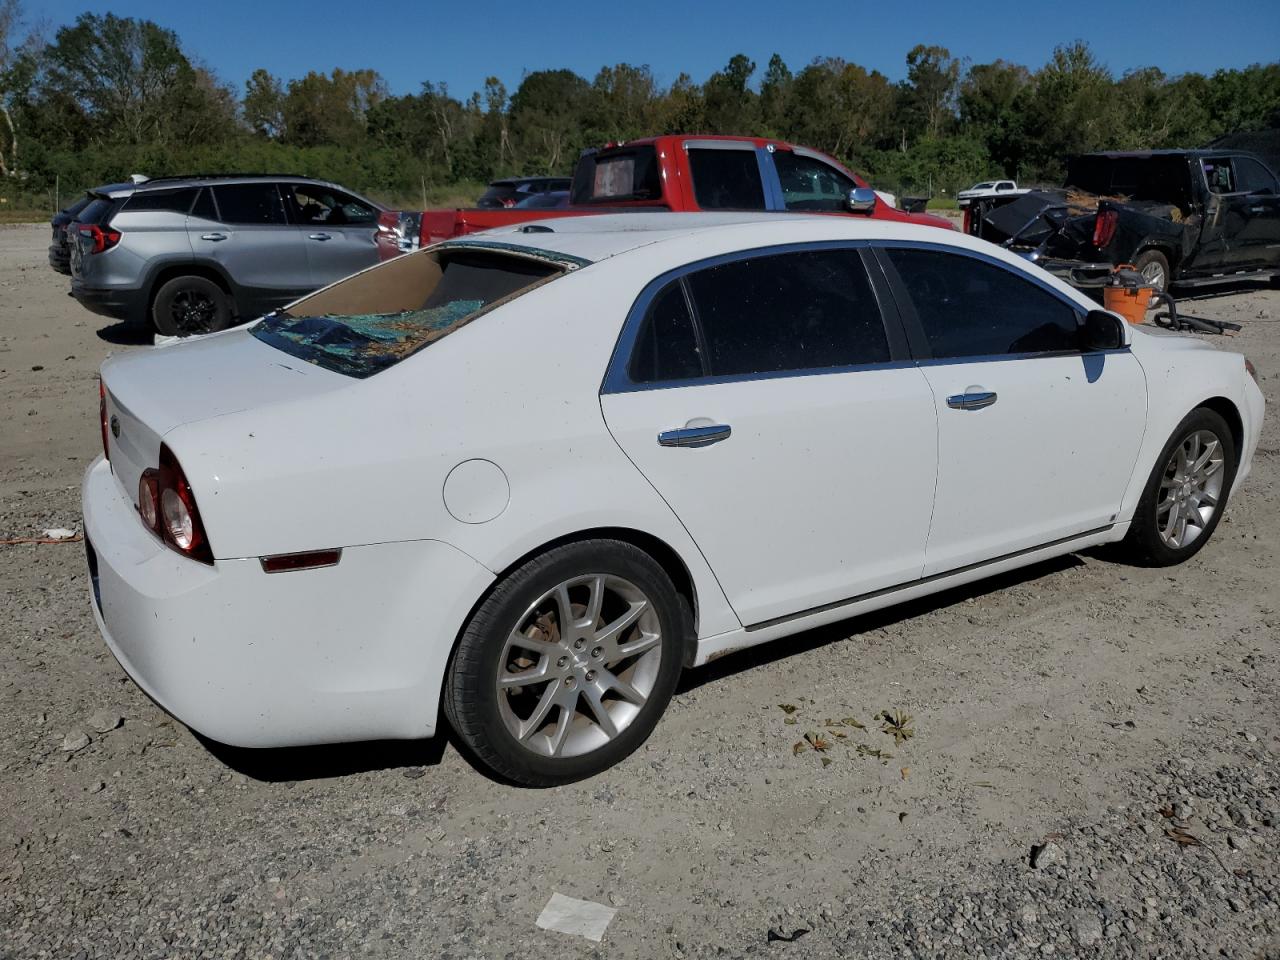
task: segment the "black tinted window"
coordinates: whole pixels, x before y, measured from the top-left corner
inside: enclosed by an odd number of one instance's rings
[[[197,193],[196,187],[176,190],[156,190],[135,192],[127,201],[123,209],[128,212],[151,211],[162,211],[187,214]]]
[[[688,379],[701,376],[703,371],[692,320],[687,305],[682,284],[678,280],[666,288],[652,303],[646,315],[631,357],[629,371],[632,382],[643,383]]]
[[[851,250],[821,250],[755,257],[704,269],[689,276],[688,281],[706,346],[710,375],[730,375],[832,367],[888,361],[889,350],[881,317],[858,253]]]
[[[688,151],[696,201],[702,210],[765,210],[764,193],[755,151],[739,149],[694,149]]]
[[[377,218],[377,211],[372,207],[343,192],[322,185],[300,184],[284,186],[284,190],[290,201],[293,222],[303,225],[318,225],[337,226],[374,222]]]
[[[572,203],[580,204],[618,202],[661,198],[662,194],[658,161],[654,147],[642,145],[609,152],[587,153],[580,158],[572,181]]]
[[[218,215],[213,198],[212,188],[202,188],[190,212],[190,216],[212,221],[218,220]]]
[[[856,183],[829,165],[816,159],[781,150],[772,154],[780,181],[787,210],[798,210],[845,211],[848,194],[856,187]]]
[[[965,256],[920,249],[891,248],[886,251],[908,291],[934,357],[941,358],[1079,350],[1078,319],[1075,309],[1044,289],[1008,269]]]
[[[80,223],[101,225],[106,223],[118,207],[116,202],[106,198],[95,198],[76,215],[75,221]]]
[[[272,183],[220,184],[214,190],[223,222],[239,224],[282,224],[286,223],[284,210],[276,184]]]
[[[1238,157],[1233,161],[1235,166],[1237,187],[1240,191],[1251,193],[1277,193],[1277,180],[1266,167],[1258,161],[1245,157]]]

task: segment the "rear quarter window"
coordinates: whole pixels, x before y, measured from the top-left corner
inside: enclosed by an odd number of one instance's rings
[[[122,212],[136,212],[155,211],[171,212],[186,215],[190,210],[198,192],[196,187],[176,190],[157,190],[136,192],[125,202]]]

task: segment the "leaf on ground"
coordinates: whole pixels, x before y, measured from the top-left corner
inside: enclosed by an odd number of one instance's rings
[[[894,737],[896,745],[900,745],[906,740],[914,737],[914,729],[908,726],[912,720],[912,716],[898,709],[892,712],[885,710],[878,717],[884,721],[881,727],[882,732]]]
[[[793,716],[788,716],[783,719],[784,724],[789,725],[793,725],[797,723],[797,718]]]
[[[877,748],[871,748],[863,744],[858,744],[856,750],[859,755],[866,756],[881,760],[885,763],[894,756]]]
[[[1165,834],[1176,843],[1182,846],[1199,846],[1203,845],[1201,841],[1193,835],[1181,828],[1176,826],[1165,830]]]
[[[795,713],[798,709],[796,705],[790,704],[779,704],[778,706],[784,713],[789,715]]]
[[[841,721],[844,725],[858,729],[866,729],[865,725],[854,718],[850,717],[846,717]]]
[[[1159,808],[1157,812],[1163,817],[1167,819],[1174,819],[1174,812],[1171,806],[1167,805],[1166,806]]]
[[[807,749],[809,748],[804,740],[796,742],[793,746],[793,755],[797,755]]]
[[[822,765],[824,768],[828,766],[833,762],[832,758],[825,756],[821,758]]]
[[[830,748],[832,743],[816,731],[808,731],[803,737],[815,751],[824,752]]]
[[[910,767],[901,767],[900,770],[901,777],[904,781],[908,779],[910,772]]]

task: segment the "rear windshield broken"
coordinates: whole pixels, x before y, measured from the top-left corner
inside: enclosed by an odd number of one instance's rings
[[[399,258],[383,266],[357,275],[268,316],[250,329],[255,337],[291,355],[333,371],[359,378],[371,376],[451,333],[495,305],[565,272],[565,264],[481,249],[455,250],[443,249]]]

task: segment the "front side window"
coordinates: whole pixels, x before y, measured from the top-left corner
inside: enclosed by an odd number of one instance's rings
[[[786,208],[799,211],[844,211],[849,193],[858,186],[853,180],[820,160],[781,150],[772,154],[780,180]]]
[[[696,202],[702,210],[766,210],[763,185],[754,149],[721,149],[689,148],[688,153]]]
[[[1239,190],[1246,193],[1267,194],[1274,194],[1278,192],[1276,177],[1262,163],[1247,157],[1236,157],[1234,161],[1237,185]]]
[[[1079,351],[1079,313],[1069,304],[1010,269],[963,255],[913,248],[889,248],[884,251],[905,286],[934,358],[949,358],[1072,351]]]
[[[858,253],[849,249],[803,251],[752,257],[698,270],[686,278],[702,340],[705,345],[707,371],[712,377],[840,367],[889,361],[890,354],[882,318]]]
[[[286,184],[284,188],[289,199],[294,222],[305,226],[339,226],[353,224],[373,223],[378,217],[375,209],[345,193],[321,185],[301,184]]]
[[[213,188],[223,223],[255,225],[284,225],[286,221],[283,205],[276,184],[268,182],[222,184]]]
[[[1236,192],[1235,180],[1232,169],[1231,161],[1226,158],[1214,158],[1202,160],[1202,166],[1210,192],[1217,194],[1228,194]]]

